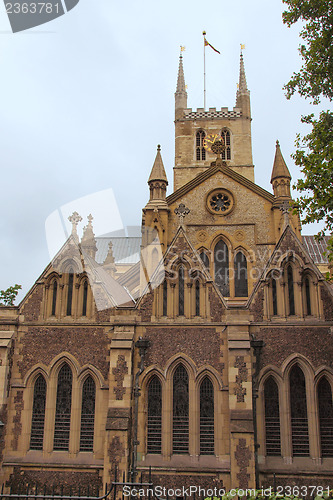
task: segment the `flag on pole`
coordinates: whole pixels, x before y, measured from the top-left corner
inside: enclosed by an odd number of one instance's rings
[[[220,54],[220,51],[219,51],[215,48],[207,41],[205,36],[206,32],[203,32],[204,38],[204,44],[205,46],[209,46],[216,52]]]

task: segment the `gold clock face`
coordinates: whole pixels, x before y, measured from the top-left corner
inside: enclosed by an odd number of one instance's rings
[[[203,142],[203,145],[207,152],[213,153],[212,149],[211,149],[213,144],[218,141],[220,143],[222,142],[224,146],[224,140],[220,135],[216,134],[211,134],[207,136],[206,137]]]

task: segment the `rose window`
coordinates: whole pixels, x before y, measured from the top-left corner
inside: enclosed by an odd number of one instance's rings
[[[225,215],[230,212],[234,204],[232,194],[227,191],[223,189],[218,189],[209,194],[207,198],[207,207],[210,212],[216,214],[221,215]]]

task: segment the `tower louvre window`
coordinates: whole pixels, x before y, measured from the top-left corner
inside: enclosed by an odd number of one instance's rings
[[[224,141],[225,146],[225,150],[222,153],[222,160],[231,160],[231,135],[229,130],[224,129],[224,130],[221,131],[221,135]]]
[[[215,281],[221,292],[223,296],[228,297],[230,292],[229,291],[229,253],[227,245],[224,241],[220,240],[216,245],[214,251],[215,280]]]
[[[266,456],[280,456],[281,454],[280,420],[279,409],[279,398],[278,387],[274,379],[270,376],[265,383],[264,389],[265,411],[265,423],[266,445]]]
[[[57,392],[54,437],[54,450],[68,450],[69,448],[70,427],[71,415],[72,383],[72,372],[70,367],[65,363],[59,372],[58,379]]]
[[[307,410],[306,389],[305,380],[303,372],[299,366],[295,364],[290,373],[290,398],[291,420],[292,446],[293,456],[309,456],[309,440],[308,423]]]
[[[214,455],[214,390],[212,382],[210,381],[208,377],[205,377],[202,382],[200,386],[200,454],[205,455]]]
[[[161,384],[156,374],[151,380],[148,387],[148,418],[147,441],[147,453],[156,454],[160,454],[162,447],[162,393]]]
[[[189,402],[188,379],[188,375],[186,370],[183,365],[179,365],[176,370],[173,377],[173,454],[187,454],[189,450]]]
[[[30,449],[35,450],[42,450],[43,448],[44,429],[45,419],[46,391],[46,383],[44,377],[41,375],[39,375],[35,382],[34,389],[33,404],[32,419],[31,428],[30,445]]]
[[[319,416],[320,432],[321,454],[322,457],[333,457],[333,415],[332,392],[330,384],[325,376],[320,381],[318,385],[318,394]]]
[[[82,392],[81,421],[80,442],[80,451],[93,451],[94,447],[94,436],[95,414],[95,409],[96,387],[93,379],[90,375],[85,381],[83,385]]]
[[[245,255],[241,252],[238,252],[235,257],[234,262],[234,270],[235,276],[234,280],[235,286],[235,297],[248,297],[248,288],[247,267],[247,263]]]
[[[196,160],[200,161],[201,160],[205,160],[206,158],[206,151],[204,147],[204,140],[206,135],[204,131],[203,130],[199,130],[196,134]]]

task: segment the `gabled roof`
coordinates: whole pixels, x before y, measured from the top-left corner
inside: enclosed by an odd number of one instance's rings
[[[273,203],[274,201],[274,196],[270,193],[235,171],[231,168],[225,165],[223,165],[221,161],[217,160],[216,162],[212,162],[211,166],[184,185],[182,186],[173,193],[166,198],[168,205],[170,205],[206,180],[208,179],[217,173],[220,172],[227,176],[256,193],[260,196],[264,198]]]
[[[330,237],[325,235],[322,240],[318,241],[315,236],[305,235],[303,237],[303,243],[309,254],[313,260],[317,264],[328,264],[328,257],[324,253],[327,249],[328,241]]]

